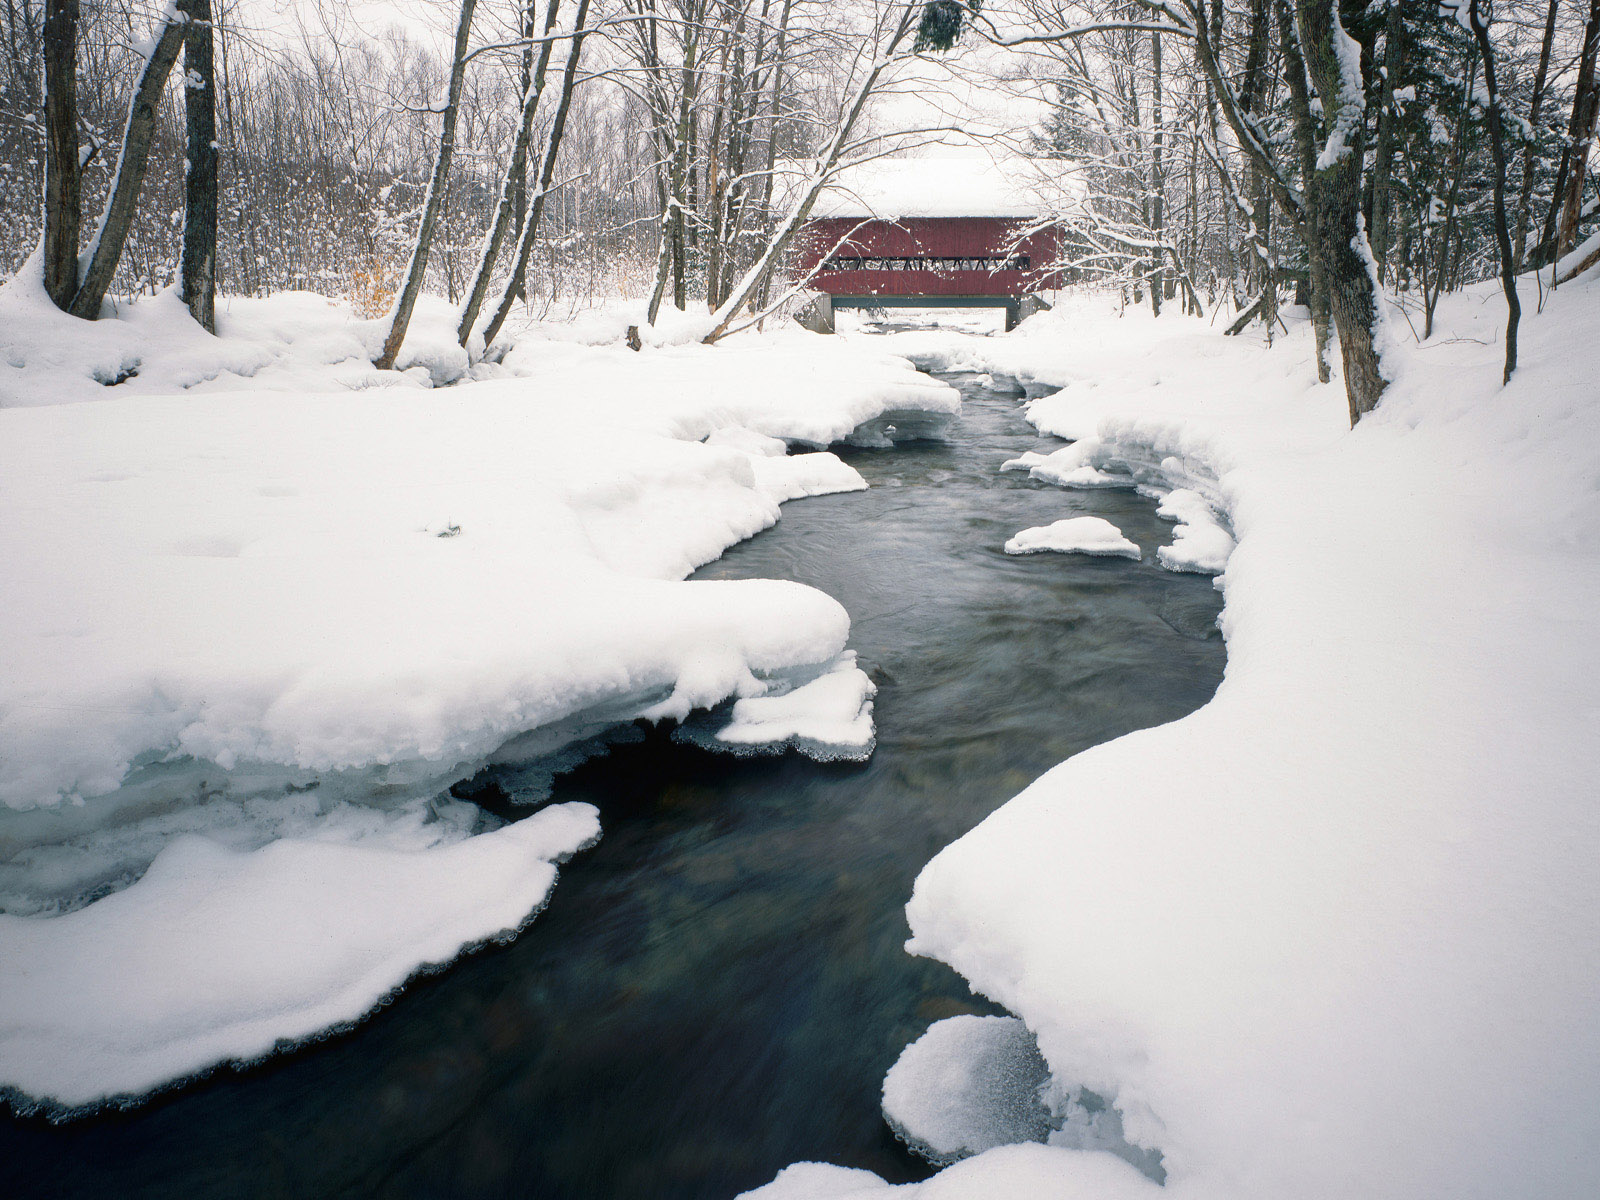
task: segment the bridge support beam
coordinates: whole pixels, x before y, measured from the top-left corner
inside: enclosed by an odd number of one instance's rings
[[[929,308],[1001,308],[1005,310],[1004,327],[1007,332],[1015,329],[1020,322],[1041,311],[1048,311],[1052,306],[1036,293],[1017,296],[991,295],[856,295],[831,295],[824,293],[816,296],[794,317],[797,322],[812,332],[831,334],[835,332],[835,311],[841,309]]]
[[[1023,321],[1041,311],[1049,311],[1052,306],[1041,297],[1035,294],[1028,294],[1008,301],[1006,307],[1005,332],[1011,332]]]
[[[836,333],[833,297],[825,293],[813,298],[794,318],[802,327],[812,332],[822,334],[832,334]]]

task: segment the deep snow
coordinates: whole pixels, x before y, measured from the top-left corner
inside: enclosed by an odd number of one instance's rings
[[[1204,1199],[1589,1197],[1600,1193],[1600,828],[1592,763],[1600,743],[1600,638],[1591,613],[1600,582],[1600,291],[1593,271],[1524,322],[1520,372],[1500,389],[1502,307],[1492,284],[1446,300],[1433,341],[1397,351],[1397,381],[1376,413],[1349,432],[1342,389],[1315,385],[1304,324],[1270,350],[1176,315],[1153,319],[1091,296],[1030,320],[1010,339],[916,332],[885,339],[927,365],[988,371],[1016,382],[1039,429],[1081,440],[1061,453],[1056,483],[1152,488],[1191,532],[1165,565],[1212,570],[1223,557],[1228,676],[1213,701],[1186,719],[1098,746],[1051,771],[927,865],[908,905],[912,952],[942,959],[1028,1024],[1050,1069],[1051,1144],[1007,1146],[961,1161],[925,1183],[892,1188],[866,1173],[805,1163],[750,1195],[772,1200],[857,1195]],[[1073,1102],[1090,1092],[1110,1102],[1132,1147],[1159,1153],[1165,1184],[1092,1146]]]
[[[957,411],[959,395],[887,353],[788,329],[700,347],[690,318],[647,331],[642,353],[602,340],[638,317],[627,310],[523,332],[499,363],[473,365],[448,336],[448,307],[427,305],[414,326],[410,372],[377,373],[365,362],[374,329],[319,296],[228,302],[217,339],[198,332],[168,293],[90,326],[55,313],[26,275],[0,290],[0,603],[9,627],[0,645],[0,912],[0,960],[23,968],[0,974],[0,1088],[62,1109],[136,1094],[224,1060],[243,1060],[359,1017],[417,968],[515,928],[545,900],[556,859],[587,838],[530,839],[440,792],[491,761],[543,761],[633,718],[665,719],[768,696],[768,712],[730,705],[727,743],[752,747],[763,736],[829,756],[871,749],[870,685],[844,654],[849,616],[822,592],[786,582],[683,582],[688,572],[777,520],[782,500],[866,486],[857,472],[819,448],[853,435],[879,442]],[[307,937],[338,953],[301,973]],[[231,983],[242,952],[258,967]]]

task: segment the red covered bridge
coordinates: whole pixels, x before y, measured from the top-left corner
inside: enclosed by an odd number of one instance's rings
[[[987,159],[889,159],[871,164],[870,173],[857,171],[829,194],[805,229],[790,260],[790,276],[820,294],[800,320],[818,331],[833,332],[833,309],[900,307],[1004,307],[1007,329],[1045,305],[1037,293],[1062,286],[1058,248],[1062,227],[1038,221],[1033,215],[1043,205],[1001,167]]]

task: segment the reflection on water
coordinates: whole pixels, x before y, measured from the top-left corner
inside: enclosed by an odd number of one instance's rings
[[[732,759],[673,744],[660,732],[581,768],[559,785],[557,799],[589,799],[603,808],[604,841],[564,871],[548,911],[512,946],[487,952],[423,982],[356,1031],[241,1074],[226,1073],[137,1110],[62,1127],[0,1118],[0,1195],[726,1197],[803,1158],[868,1167],[896,1181],[926,1173],[889,1135],[878,1112],[880,1081],[902,1047],[938,1017],[987,1009],[948,968],[905,955],[903,905],[917,871],[931,856],[1056,762],[1097,742],[1192,711],[1216,689],[1224,662],[1210,580],[1159,571],[1153,550],[1171,534],[1150,503],[1126,492],[1064,493],[997,470],[1004,459],[1041,446],[1011,399],[982,389],[975,377],[954,376],[968,402],[948,441],[844,454],[873,483],[872,491],[791,503],[778,527],[732,550],[699,578],[794,578],[834,594],[853,615],[853,646],[877,682],[878,750],[866,765],[820,765],[797,757]],[[1056,556],[1006,557],[999,548],[1017,530],[1075,514],[1104,515],[1146,550],[1146,562]]]

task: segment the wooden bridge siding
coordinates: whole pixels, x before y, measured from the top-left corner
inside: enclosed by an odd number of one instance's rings
[[[1014,218],[962,217],[958,218],[906,218],[897,222],[843,218],[819,218],[808,223],[807,234],[794,256],[793,271],[799,276],[827,257],[1002,257],[1014,254],[1027,254],[1032,265],[1028,271],[906,271],[862,270],[818,272],[810,285],[814,290],[842,296],[906,296],[929,295],[1018,296],[1060,286],[1058,275],[1037,265],[1052,262],[1057,248],[1054,228],[1039,229],[1012,248],[1016,232],[1027,224]]]

